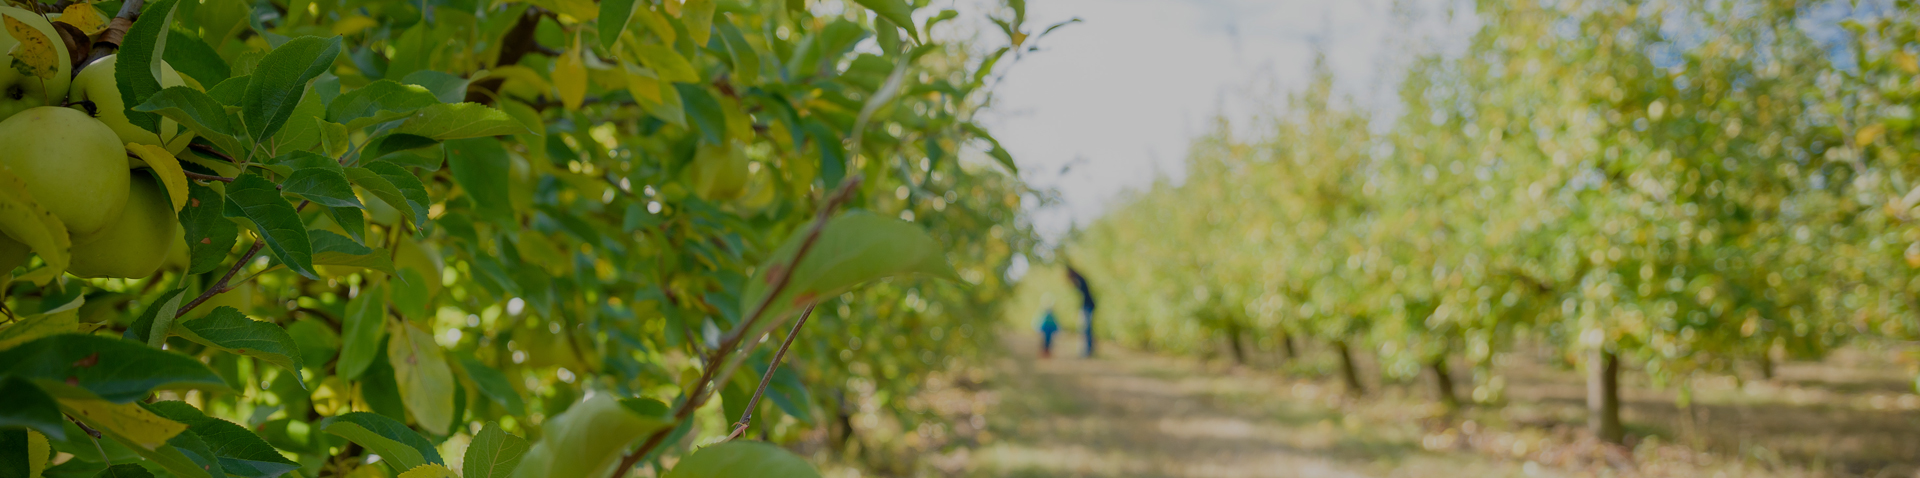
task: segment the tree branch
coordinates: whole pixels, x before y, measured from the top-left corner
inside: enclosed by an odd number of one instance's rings
[[[233,276],[256,256],[265,244],[263,239],[255,241],[248,251],[241,256],[219,281],[210,286],[190,302],[180,307],[175,316],[176,318],[184,316],[191,310],[216,295],[232,289],[227,286]]]
[[[78,67],[72,69],[72,74],[76,77],[84,67],[104,57],[115,53],[131,25],[138,17],[144,5],[144,0],[127,0],[122,5],[116,16],[111,20],[107,29],[101,33],[98,40],[92,42],[92,52],[86,60]]]
[[[183,173],[188,179],[204,180],[217,181],[230,183],[234,181],[234,178],[225,177],[216,175],[205,174],[188,171],[183,171]]]
[[[789,334],[771,361],[756,390],[749,400],[733,432],[728,436],[727,440],[732,440],[742,435],[750,425],[753,412],[790,347],[817,304],[807,306],[791,329]]]
[[[735,350],[749,331],[753,330],[776,298],[780,296],[790,281],[797,264],[804,259],[824,229],[833,212],[849,199],[863,180],[862,176],[856,175],[844,179],[841,185],[816,214],[811,226],[794,256],[794,263],[775,271],[766,296],[759,300],[743,322],[727,334],[705,358],[701,377],[695,383],[686,400],[676,412],[667,426],[652,434],[636,449],[624,457],[610,478],[623,478],[641,460],[663,443],[667,435],[711,397],[708,384],[714,381],[717,371],[726,366],[727,359]],[[725,380],[725,374],[720,374],[721,380]]]
[[[540,19],[550,13],[540,7],[530,7],[525,10],[517,21],[502,37],[500,54],[494,63],[495,68],[516,64],[527,54],[535,51],[540,48],[535,36]],[[465,101],[491,105],[505,80],[501,77],[490,77],[474,81],[469,87]]]

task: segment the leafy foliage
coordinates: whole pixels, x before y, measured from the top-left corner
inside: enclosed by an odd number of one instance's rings
[[[971,118],[992,99],[988,75],[1006,63],[977,57],[978,39],[911,23],[928,2],[553,1],[252,3],[235,0],[130,0],[124,12],[140,14],[95,36],[125,35],[114,80],[133,127],[153,131],[176,124],[193,135],[190,146],[128,143],[129,154],[160,177],[180,228],[134,240],[172,245],[170,257],[151,276],[86,279],[63,276],[79,238],[18,186],[0,192],[0,294],[9,320],[0,324],[0,432],[48,437],[74,471],[185,476],[333,476],[375,465],[393,476],[619,476],[650,465],[657,475],[697,443],[730,431],[695,428],[695,413],[744,412],[733,383],[758,383],[745,373],[772,373],[760,344],[787,311],[810,305],[818,309],[755,415],[774,441],[792,440],[880,382],[902,391],[980,347],[1013,257],[1032,247],[1010,159]],[[801,474],[811,466],[770,446],[754,444],[749,458]],[[910,404],[880,399],[876,410],[904,423],[920,419]],[[468,443],[460,471],[447,467],[442,446]],[[1001,20],[1012,43],[1026,42],[1025,25]],[[1023,20],[1023,3],[1009,2],[992,13]],[[185,86],[161,87],[173,67],[185,74]],[[96,438],[61,423],[69,417],[101,434]],[[778,311],[743,305],[777,298]],[[0,181],[23,182],[0,168]]]

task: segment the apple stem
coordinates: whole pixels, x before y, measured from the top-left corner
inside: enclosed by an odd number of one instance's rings
[[[86,60],[72,70],[72,74],[76,77],[85,67],[106,56],[114,54],[134,20],[138,17],[144,6],[144,0],[126,0],[122,5],[116,16],[111,21],[108,28],[100,34],[100,40],[93,42],[93,50]]]

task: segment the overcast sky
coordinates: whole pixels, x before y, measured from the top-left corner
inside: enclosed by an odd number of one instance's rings
[[[1422,20],[1418,28],[1404,28],[1392,0],[1028,0],[1028,24],[1032,29],[1079,16],[1084,22],[1062,28],[1039,42],[1042,51],[1029,54],[1013,65],[983,122],[1015,157],[1023,178],[1036,187],[1058,189],[1065,205],[1034,212],[1042,233],[1055,240],[1074,223],[1083,225],[1098,217],[1124,190],[1149,186],[1157,175],[1181,179],[1188,140],[1204,131],[1216,113],[1238,121],[1271,109],[1306,80],[1316,46],[1326,53],[1340,80],[1340,90],[1365,103],[1394,92],[1392,71],[1405,60],[1407,44],[1430,45],[1426,38],[1461,28],[1445,26],[1448,16],[1437,0],[1409,1],[1406,9]]]

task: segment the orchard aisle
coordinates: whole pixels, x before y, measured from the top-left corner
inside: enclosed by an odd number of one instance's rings
[[[950,455],[964,476],[1181,477],[1349,477],[1372,476],[1527,476],[1519,465],[1492,463],[1477,455],[1427,452],[1419,447],[1419,423],[1379,424],[1346,419],[1335,409],[1317,403],[1335,401],[1335,390],[1291,382],[1258,372],[1205,367],[1190,359],[1173,359],[1106,348],[1098,359],[1081,359],[1072,345],[1052,359],[1038,360],[1034,337],[1022,336],[1007,341],[1013,356],[999,361],[992,394],[998,403],[988,415],[988,433],[980,446]]]

